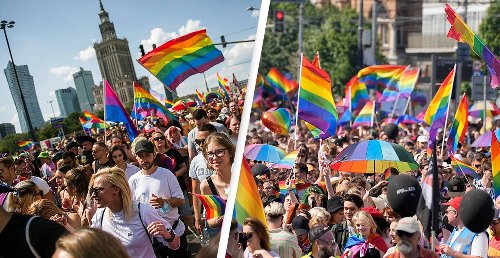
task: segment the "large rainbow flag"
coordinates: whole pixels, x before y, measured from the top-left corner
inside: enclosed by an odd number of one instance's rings
[[[455,66],[443,82],[432,100],[429,104],[424,119],[427,124],[430,125],[429,140],[429,148],[432,148],[432,145],[436,138],[438,128],[445,128],[446,118],[447,118],[453,85],[455,75],[456,65]]]
[[[448,144],[448,152],[456,153],[458,147],[458,143],[463,141],[467,131],[468,123],[468,102],[465,92],[456,111],[454,120],[451,127],[447,142]]]
[[[216,195],[209,195],[195,194],[194,192],[193,196],[197,197],[201,202],[205,209],[206,213],[206,218],[207,220],[218,217],[223,216],[225,211],[226,201],[221,198],[220,196]]]
[[[322,131],[320,137],[324,139],[332,136],[336,133],[338,116],[332,93],[330,79],[327,72],[319,68],[315,67],[302,55],[302,63],[300,81],[300,87],[298,97],[298,114],[296,119],[305,121]]]
[[[355,128],[361,126],[372,126],[375,112],[375,101],[368,101],[370,102],[366,102],[366,103],[354,121],[353,125],[352,123],[352,128]]]
[[[267,75],[267,80],[266,80],[275,91],[279,94],[287,94],[290,92],[294,92],[298,87],[298,83],[293,80],[288,78],[275,68],[273,68],[275,67],[271,68]]]
[[[405,71],[400,80],[398,85],[398,89],[400,94],[400,97],[410,97],[412,93],[419,76],[420,70],[419,68],[413,69],[409,69],[409,66]]]
[[[266,219],[263,206],[262,201],[259,194],[258,189],[253,176],[249,165],[245,158],[243,158],[237,190],[235,202],[235,214],[236,220],[240,226],[243,226],[245,219],[249,217],[253,217],[261,221],[265,225],[267,225]]]
[[[500,61],[495,55],[461,18],[447,3],[445,9],[446,15],[447,13],[447,18],[451,25],[451,27],[448,33],[448,37],[452,38],[460,42],[468,44],[473,51],[484,60],[491,76],[491,86],[494,88],[498,87],[500,79]]]
[[[177,118],[169,111],[167,107],[163,104],[149,92],[138,84],[139,83],[134,82],[134,100],[133,113],[135,113],[135,118],[140,119],[139,114],[142,118],[149,116],[157,116],[163,119],[165,123],[171,120],[177,120]]]
[[[399,82],[401,78],[405,72],[407,66],[391,65],[374,65],[367,67],[360,70],[357,75],[359,81],[364,83],[368,88],[375,89],[379,86],[393,90],[397,90]]]
[[[491,152],[492,175],[493,177],[493,186],[495,194],[495,198],[499,196],[500,196],[500,144],[497,138],[496,133],[492,133]]]
[[[179,86],[179,84],[192,75],[199,73],[203,73],[215,65],[225,60],[222,54],[213,44],[211,40],[206,34],[206,29],[193,32],[169,41],[158,47],[139,59],[138,62],[142,65],[155,76],[173,91]]]
[[[126,128],[129,136],[130,141],[133,141],[138,134],[137,130],[131,119],[129,115],[118,98],[116,94],[110,85],[107,80],[104,80],[104,112],[105,121],[110,121],[120,123],[121,121]]]

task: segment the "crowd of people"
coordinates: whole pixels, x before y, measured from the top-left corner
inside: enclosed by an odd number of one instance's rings
[[[231,95],[231,101],[216,99],[206,105],[176,113],[176,120],[166,121],[150,116],[143,121],[136,121],[141,132],[132,142],[121,124],[101,130],[95,135],[68,136],[53,149],[42,150],[38,143],[29,151],[23,151],[0,159],[0,257],[193,257],[193,240],[198,237],[206,245],[218,236],[221,228],[223,216],[206,221],[202,204],[191,193],[217,195],[226,201],[228,192],[243,102],[240,92]]]
[[[500,214],[497,210],[488,230],[476,234],[466,227],[461,219],[460,206],[462,195],[474,189],[480,189],[489,194],[496,208],[500,209],[500,198],[495,199],[493,186],[490,148],[474,148],[469,145],[482,134],[480,125],[470,124],[465,141],[454,154],[448,151],[443,128],[439,129],[437,137],[437,161],[439,184],[440,228],[434,241],[435,249],[431,250],[431,239],[425,235],[424,223],[415,216],[403,217],[389,203],[392,197],[387,195],[388,183],[400,173],[396,168],[388,168],[391,176],[387,178],[382,174],[374,174],[368,171],[364,174],[333,170],[330,165],[336,156],[349,145],[366,140],[382,140],[398,144],[413,156],[418,165],[418,169],[402,173],[412,176],[423,186],[431,161],[429,150],[429,129],[428,125],[414,123],[399,127],[376,122],[373,127],[341,128],[336,135],[324,140],[315,139],[303,123],[296,132],[292,127],[288,135],[280,135],[265,127],[261,120],[262,112],[271,108],[274,103],[268,101],[266,106],[252,110],[246,144],[270,144],[287,152],[298,151],[295,163],[291,169],[277,168],[268,162],[249,160],[263,204],[267,225],[250,217],[243,228],[244,237],[249,238],[243,253],[245,257],[368,257],[500,257]],[[476,173],[471,175],[457,171],[451,165],[452,158],[475,167]]]

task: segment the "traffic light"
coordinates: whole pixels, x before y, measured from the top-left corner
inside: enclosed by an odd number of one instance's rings
[[[225,40],[225,36],[221,36],[221,44],[224,49],[227,45],[227,42]]]
[[[274,32],[277,33],[283,33],[284,31],[284,19],[285,15],[283,10],[275,10],[274,17]]]

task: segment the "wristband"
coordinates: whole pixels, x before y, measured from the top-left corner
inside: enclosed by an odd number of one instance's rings
[[[164,240],[168,242],[173,242],[176,236],[174,231],[172,230],[174,229],[168,228],[165,230],[170,234],[170,238]]]

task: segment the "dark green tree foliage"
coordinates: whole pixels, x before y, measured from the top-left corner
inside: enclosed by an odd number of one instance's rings
[[[0,153],[2,153],[9,152],[7,153],[12,154],[15,152],[19,149],[17,142],[21,141],[30,140],[28,133],[22,133],[20,134],[16,134],[8,135],[0,140]]]
[[[79,118],[84,116],[82,112],[74,112],[70,114],[69,114],[67,118],[64,119],[63,124],[63,128],[66,134],[72,133],[75,132],[83,131]]]
[[[500,55],[500,1],[492,1],[490,6],[487,10],[487,15],[483,19],[479,27],[479,33],[480,37],[489,48],[496,56]]]
[[[303,44],[303,51],[308,60],[312,61],[316,52],[320,52],[321,68],[329,72],[332,81],[334,94],[342,94],[345,85],[356,72],[355,67],[357,58],[357,19],[358,15],[356,11],[352,9],[347,9],[341,10],[330,4],[328,4],[319,9],[312,5],[306,0],[304,19]],[[280,9],[285,11],[285,33],[272,33],[272,29],[268,28],[265,35],[259,69],[260,73],[265,76],[271,67],[275,67],[283,72],[290,72],[294,75],[293,78],[297,79],[299,61],[298,50],[298,4],[272,4],[268,24],[272,24],[274,10]]]

